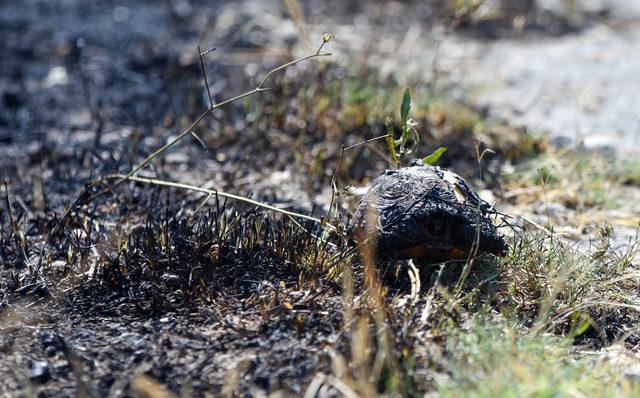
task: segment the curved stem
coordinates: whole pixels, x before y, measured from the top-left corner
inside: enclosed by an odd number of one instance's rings
[[[210,114],[213,110],[230,103],[252,95],[270,90],[270,88],[263,87],[264,83],[276,72],[303,61],[313,58],[323,56],[330,56],[332,53],[320,53],[322,46],[320,46],[319,50],[314,54],[294,60],[279,66],[269,71],[265,77],[256,88],[215,104],[211,104],[187,129],[183,131],[170,141],[155,151],[119,180],[105,189],[91,196],[90,201],[110,191],[132,177],[141,169],[147,165],[155,158],[173,146],[181,140],[187,135],[192,133],[195,128],[201,123],[204,118]]]
[[[208,189],[188,184],[180,183],[157,179],[134,176],[118,175],[113,175],[108,178],[122,178],[143,183],[155,185],[182,189],[205,193],[212,195],[216,195],[243,202],[247,203],[296,218],[312,221],[322,225],[326,225],[330,230],[337,231],[336,227],[318,218],[299,213],[294,212],[276,207],[271,205],[241,196],[213,189]]]

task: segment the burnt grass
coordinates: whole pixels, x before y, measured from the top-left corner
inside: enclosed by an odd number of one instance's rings
[[[24,390],[26,383],[45,395],[74,395],[86,390],[90,395],[101,396],[126,388],[131,379],[140,374],[149,374],[173,391],[179,392],[189,388],[196,396],[206,391],[222,391],[225,381],[240,393],[249,393],[253,389],[272,391],[282,388],[299,394],[311,373],[329,365],[323,347],[340,340],[342,318],[340,287],[332,280],[323,281],[329,263],[319,256],[325,250],[305,228],[313,227],[277,220],[254,210],[239,212],[219,201],[209,209],[193,216],[182,215],[185,203],[149,192],[152,197],[141,211],[148,215],[124,214],[126,218],[141,217],[131,230],[85,233],[76,231],[81,218],[93,220],[90,229],[100,222],[93,209],[78,209],[62,231],[50,240],[51,252],[38,275],[20,260],[21,252],[11,231],[3,228],[3,246],[6,260],[16,259],[13,264],[3,263],[3,345],[5,354],[2,372],[15,378],[4,379],[3,388],[8,395]],[[40,380],[33,375],[32,364],[44,360],[48,363],[51,380]],[[26,245],[26,253],[36,249]]]
[[[296,223],[215,197],[195,214],[203,198],[183,192],[130,184],[92,202],[78,206],[57,227],[66,211],[95,176],[127,171],[205,107],[200,68],[193,44],[209,22],[215,21],[214,9],[202,8],[199,22],[176,15],[168,3],[142,2],[131,8],[130,23],[113,21],[114,7],[90,1],[60,4],[5,2],[0,7],[1,45],[0,172],[3,183],[0,216],[0,259],[1,323],[0,396],[130,396],[130,380],[145,373],[176,394],[196,395],[232,393],[241,395],[281,389],[300,395],[315,372],[330,367],[325,347],[343,340],[340,286],[331,278],[326,278],[328,260],[310,231],[318,233],[317,226]],[[154,175],[174,179],[197,173],[220,188],[248,194],[253,190],[247,176],[259,180],[288,163],[307,142],[279,142],[288,135],[275,129],[284,126],[284,108],[273,116],[269,98],[263,106],[270,114],[251,125],[242,102],[217,111],[199,133],[208,147],[191,142],[171,152],[178,160],[158,159],[151,168]],[[209,71],[227,92],[249,87],[255,76],[245,76],[241,69],[211,67]],[[65,71],[61,84],[44,84],[54,67]],[[279,77],[272,98],[282,98],[284,81]],[[250,50],[259,51],[260,43],[245,43]],[[261,194],[275,199],[274,189]],[[36,370],[45,361],[46,371]]]
[[[302,395],[316,373],[332,374],[332,356],[337,352],[348,358],[352,329],[345,318],[343,269],[353,267],[356,296],[363,294],[363,271],[345,239],[336,234],[321,242],[322,228],[218,197],[209,198],[180,190],[128,182],[90,202],[83,199],[109,184],[87,187],[96,177],[127,171],[191,122],[208,105],[194,43],[211,44],[220,52],[238,50],[252,52],[262,71],[294,57],[287,52],[262,64],[262,51],[274,42],[286,51],[289,38],[267,37],[258,28],[245,33],[242,17],[223,30],[217,18],[225,2],[213,6],[194,2],[192,12],[152,0],[107,7],[100,2],[6,2],[0,3],[0,141],[0,343],[0,396],[128,396],[134,394],[133,383],[145,374],[175,394],[186,396],[252,395],[281,390],[288,395]],[[340,116],[349,104],[334,92],[350,71],[331,63],[309,63],[296,66],[294,74],[274,76],[271,92],[218,109],[195,131],[205,144],[189,138],[146,168],[144,175],[214,187],[310,214],[326,202],[331,173],[338,161],[341,144],[350,145],[384,133],[383,120],[353,121]],[[472,131],[450,131],[425,119],[420,122],[447,132],[439,142],[425,135],[427,146],[448,145],[450,155],[441,163],[468,177],[477,173]],[[207,61],[216,101],[253,87],[260,75],[221,58]],[[375,151],[363,148],[346,158],[339,185],[366,183],[385,167]],[[398,356],[420,342],[409,333],[412,315],[399,311],[388,318]],[[486,157],[485,185],[495,187],[499,164],[517,148],[509,142]],[[408,293],[408,276],[385,269],[383,277],[389,298]],[[389,85],[375,80],[373,72],[357,75],[368,84]],[[329,98],[330,106],[314,113],[317,100]],[[486,258],[485,272],[493,272],[494,261]],[[426,273],[422,284],[432,283],[435,273]],[[342,208],[342,219],[331,221],[344,226],[347,209]],[[484,277],[472,272],[470,287]],[[407,372],[409,365],[401,361],[399,367]],[[383,143],[372,144],[384,153]],[[366,312],[361,304],[354,311]]]

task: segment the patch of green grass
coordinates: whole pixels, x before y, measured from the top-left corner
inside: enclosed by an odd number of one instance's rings
[[[611,155],[607,155],[577,151],[549,151],[516,166],[516,172],[505,176],[505,180],[511,189],[537,185],[544,186],[544,190],[529,194],[526,200],[538,200],[545,197],[546,201],[554,203],[561,203],[567,207],[583,211],[593,208],[622,209],[638,211],[637,200],[633,200],[633,192],[629,192],[631,187],[640,187],[640,160],[633,158],[622,158]]]
[[[636,396],[640,393],[640,384],[623,378],[619,367],[602,361],[601,357],[576,355],[569,339],[542,335],[536,335],[502,324],[491,323],[481,320],[476,320],[469,328],[456,330],[446,341],[445,355],[440,360],[439,364],[448,374],[436,376],[438,392],[444,397],[563,397],[591,396],[595,397]]]
[[[436,391],[444,397],[500,397],[635,396],[640,390],[640,384],[624,377],[622,371],[635,363],[630,350],[640,338],[639,330],[640,312],[638,290],[640,275],[632,260],[637,248],[633,245],[624,253],[612,251],[606,238],[590,255],[535,228],[519,231],[511,242],[512,247],[507,257],[478,259],[460,291],[456,291],[463,266],[450,265],[435,276],[417,307],[405,309],[405,326],[419,333],[409,336],[409,347],[404,347],[407,338],[398,338],[395,350],[409,353],[403,357],[403,367],[415,370],[410,391]],[[606,348],[620,347],[611,359]],[[429,317],[420,317],[428,303]]]
[[[433,97],[425,104],[429,113],[429,116],[434,126],[445,126],[454,134],[471,134],[479,132],[484,129],[485,125],[481,117],[478,113],[454,99],[445,97]]]
[[[562,334],[577,334],[586,321],[604,345],[620,337],[637,322],[639,310],[637,288],[640,284],[640,273],[633,267],[632,262],[637,249],[636,244],[630,245],[624,253],[613,252],[606,237],[590,254],[581,253],[578,249],[542,232],[529,231],[520,234],[513,242],[509,255],[500,262],[498,283],[505,287],[505,291],[498,291],[494,298],[499,304],[500,311],[515,324],[523,324],[541,331]]]
[[[334,376],[362,396],[413,396],[421,392],[436,392],[444,397],[547,397],[582,396],[636,396],[640,391],[640,383],[624,376],[623,370],[634,364],[630,349],[640,338],[639,330],[640,311],[638,291],[640,275],[632,263],[636,245],[621,253],[612,251],[606,239],[589,255],[537,229],[526,229],[518,232],[511,242],[512,248],[504,259],[486,258],[478,259],[459,291],[457,287],[463,273],[460,265],[451,264],[432,277],[432,281],[422,293],[417,304],[409,304],[403,293],[399,297],[361,284],[354,289],[364,289],[363,293],[353,292],[353,285],[345,289],[345,323],[352,332],[346,356],[340,356],[334,368]],[[381,370],[382,363],[394,370],[393,378]],[[621,348],[610,355],[606,348],[612,346]],[[353,301],[360,294],[370,300]],[[379,340],[383,330],[386,337],[384,341]],[[428,306],[428,316],[422,316]]]
[[[276,78],[277,83],[273,96],[256,97],[251,106],[256,111],[268,106],[271,112],[260,116],[276,119],[281,119],[288,115],[291,120],[307,121],[311,124],[319,126],[326,140],[365,127],[378,126],[382,132],[382,123],[389,117],[395,120],[400,120],[399,111],[405,89],[410,88],[412,98],[411,115],[417,122],[423,122],[417,128],[424,134],[431,134],[427,129],[437,130],[436,135],[470,135],[485,134],[485,137],[498,138],[492,134],[492,130],[503,128],[506,124],[487,120],[476,110],[443,91],[434,91],[430,87],[420,84],[400,84],[390,79],[384,80],[371,71],[364,72],[355,68],[343,67],[328,62],[317,71],[307,75],[296,82],[284,81],[284,77]],[[503,130],[500,135],[505,135]]]

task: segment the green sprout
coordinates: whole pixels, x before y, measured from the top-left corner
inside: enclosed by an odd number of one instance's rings
[[[399,139],[395,139],[395,136],[392,122],[389,117],[385,123],[388,135],[386,139],[390,152],[391,158],[397,167],[406,159],[416,155],[420,140],[420,136],[416,128],[417,122],[413,119],[409,117],[409,112],[411,108],[411,98],[410,91],[407,87],[404,92],[400,109],[401,117],[401,135]],[[440,147],[431,154],[423,159],[424,164],[429,165],[435,164],[447,149],[446,147]]]

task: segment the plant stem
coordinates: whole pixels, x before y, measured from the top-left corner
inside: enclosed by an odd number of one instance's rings
[[[261,202],[241,196],[213,189],[208,189],[192,185],[176,182],[157,179],[134,176],[120,175],[113,175],[106,178],[116,178],[125,179],[155,185],[182,189],[205,193],[212,195],[216,195],[251,204],[260,207],[296,218],[312,221],[327,226],[332,230],[337,231],[336,227],[326,222],[324,224],[321,219],[303,214],[290,211],[283,209]]]

